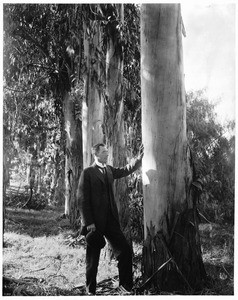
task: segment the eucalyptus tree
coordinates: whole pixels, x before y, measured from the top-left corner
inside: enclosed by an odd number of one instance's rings
[[[135,18],[135,10],[133,5],[109,4],[93,4],[83,6],[84,15],[84,56],[86,68],[85,75],[85,95],[83,107],[83,141],[84,165],[87,166],[92,162],[91,151],[92,144],[99,142],[104,142],[108,145],[109,151],[109,162],[115,166],[126,164],[126,158],[127,154],[126,150],[127,142],[125,129],[126,127],[124,119],[126,114],[128,121],[135,105],[130,104],[133,102],[130,92],[134,88],[133,84],[138,81],[133,72],[138,64],[138,60],[135,62],[132,42],[136,42],[137,47],[139,43],[139,33],[130,27],[139,27],[139,18]],[[122,179],[116,183],[116,200],[123,229],[127,232],[128,237],[130,236],[129,217],[129,199],[127,193],[127,179]],[[124,103],[130,103],[129,107],[133,106],[133,109],[128,109],[125,115]],[[124,25],[124,6],[126,13],[126,21]],[[130,33],[134,30],[133,39],[131,39]],[[139,72],[139,68],[137,68],[137,75]],[[136,25],[132,22],[136,20]],[[126,59],[126,65],[123,64]],[[125,68],[125,77],[123,72]]]
[[[83,155],[84,167],[88,167],[92,162],[92,158],[91,149],[94,144],[105,141],[104,130],[104,116],[105,72],[105,52],[103,48],[104,39],[103,24],[106,21],[102,13],[101,6],[103,4],[88,4],[83,6],[84,16],[83,20],[84,36],[84,59],[85,63],[84,82],[84,95],[82,111],[83,121],[82,125],[83,135]]]
[[[122,37],[123,35],[123,56],[124,60],[123,77],[123,91],[124,111],[124,115],[126,131],[126,146],[128,155],[132,156],[136,154],[137,150],[141,143],[141,92],[140,69],[140,6],[135,4],[124,4],[124,23]]]
[[[82,87],[80,74],[82,57],[82,38],[81,5],[49,4],[6,4],[4,7],[4,24],[7,25],[8,38],[14,40],[10,50],[14,49],[20,54],[14,57],[10,54],[11,64],[9,70],[19,69],[15,74],[16,81],[23,76],[19,77],[24,70],[24,78],[26,84],[30,79],[30,74],[34,72],[36,79],[35,84],[40,90],[42,97],[46,97],[47,101],[52,98],[57,113],[63,121],[61,127],[64,128],[64,138],[59,141],[61,143],[65,139],[64,151],[66,155],[65,159],[66,207],[65,213],[69,216],[73,225],[78,217],[77,205],[75,201],[76,186],[82,165],[81,119],[81,95]],[[24,62],[22,67],[18,59],[19,57],[23,57]]]
[[[145,280],[154,275],[152,283],[162,289],[181,290],[185,288],[192,290],[201,288],[205,273],[201,255],[196,204],[200,185],[194,184],[196,180],[190,150],[188,146],[186,132],[186,107],[184,81],[182,47],[182,22],[179,4],[143,4],[141,10],[141,67],[142,101],[142,138],[145,150],[145,155],[142,163],[144,203],[144,231],[143,268]]]
[[[104,7],[105,16],[109,21],[105,27],[106,35],[106,91],[105,120],[104,118],[105,125],[106,141],[109,151],[109,163],[117,167],[126,164],[125,124],[124,119],[123,85],[123,69],[124,63],[123,46],[124,4],[109,4]],[[129,241],[130,239],[129,208],[129,204],[127,192],[127,178],[123,178],[115,183],[115,189],[116,201],[118,208],[120,220],[123,230]]]

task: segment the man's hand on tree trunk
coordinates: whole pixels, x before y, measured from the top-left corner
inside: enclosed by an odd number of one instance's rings
[[[95,231],[96,229],[94,222],[93,224],[88,225],[87,228],[88,231]]]

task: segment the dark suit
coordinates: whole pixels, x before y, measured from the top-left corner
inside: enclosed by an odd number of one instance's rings
[[[94,223],[97,230],[101,232],[106,237],[113,249],[115,255],[118,260],[119,276],[119,283],[128,289],[131,289],[133,284],[132,273],[132,251],[127,241],[120,228],[118,212],[114,197],[113,186],[114,179],[118,179],[127,176],[140,167],[141,163],[141,159],[137,159],[132,163],[127,165],[123,168],[117,168],[107,165],[106,168],[106,173],[104,176],[95,163],[91,166],[83,170],[79,182],[78,196],[79,198],[79,206],[82,218],[83,228],[83,232],[85,231],[85,227]],[[94,248],[87,245],[86,254],[86,281],[87,291],[95,294],[96,288],[96,276],[100,253],[100,249]]]

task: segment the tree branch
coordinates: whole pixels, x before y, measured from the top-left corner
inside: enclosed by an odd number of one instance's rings
[[[22,38],[24,38],[35,45],[41,52],[45,57],[49,58],[49,59],[51,62],[53,64],[51,59],[47,50],[45,50],[35,38],[31,36],[29,32],[27,32],[27,30],[25,28],[21,27],[19,29],[20,32],[20,29],[25,36],[24,37],[19,33],[18,35]]]

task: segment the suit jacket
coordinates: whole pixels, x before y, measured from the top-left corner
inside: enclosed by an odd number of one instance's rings
[[[94,223],[97,229],[98,230],[103,233],[105,229],[107,218],[108,210],[111,208],[112,213],[119,224],[119,220],[118,211],[114,197],[113,184],[114,179],[118,179],[127,176],[132,173],[141,166],[141,158],[138,159],[136,159],[131,163],[122,168],[115,168],[109,165],[106,166],[108,186],[108,189],[105,181],[105,177],[96,165],[96,163],[82,171],[79,181],[78,190],[78,194],[79,207],[82,219],[83,227],[82,234],[86,234],[85,229],[87,226]]]

